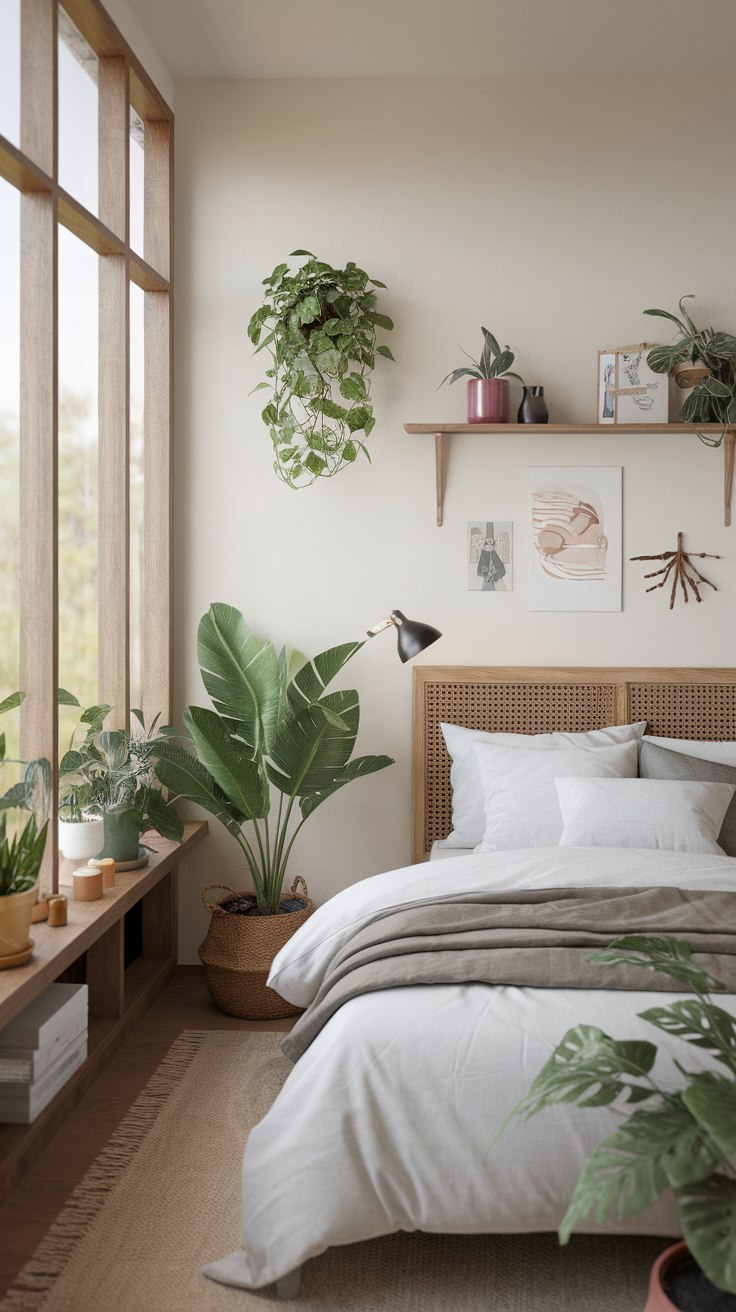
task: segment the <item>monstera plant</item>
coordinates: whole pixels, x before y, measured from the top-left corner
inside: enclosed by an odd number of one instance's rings
[[[364,756],[351,759],[359,724],[359,697],[354,689],[326,693],[327,686],[363,644],[355,641],[328,650],[310,659],[287,643],[278,657],[272,643],[255,638],[238,609],[219,603],[211,606],[198,627],[198,655],[202,678],[214,707],[188,706],[183,717],[193,751],[169,742],[159,744],[156,774],[170,794],[197,803],[219,819],[238,843],[252,878],[259,912],[276,915],[287,865],[297,834],[315,810],[329,797],[350,782],[394,764],[388,756]]]
[[[301,249],[291,254],[309,258],[293,275],[282,262],[263,283],[267,288],[264,303],[251,318],[247,334],[259,351],[267,349],[273,359],[266,378],[253,390],[272,389],[272,399],[261,413],[272,440],[275,455],[274,470],[293,489],[308,485],[320,477],[330,477],[357,458],[360,449],[369,458],[365,442],[375,423],[370,397],[370,377],[377,354],[394,360],[387,345],[376,345],[377,329],[393,330],[390,317],[377,311],[376,293],[368,286],[385,288],[351,261],[341,271]]]
[[[571,1103],[583,1108],[625,1103],[638,1107],[588,1158],[559,1231],[560,1243],[566,1243],[575,1225],[584,1221],[593,1209],[597,1222],[626,1219],[652,1206],[667,1186],[675,1191],[685,1241],[701,1269],[716,1288],[736,1293],[736,1023],[731,1013],[713,1004],[710,993],[725,987],[693,962],[689,943],[666,937],[625,936],[587,959],[605,965],[627,964],[667,974],[695,992],[696,998],[639,1012],[641,1018],[659,1029],[711,1054],[721,1070],[690,1072],[675,1064],[685,1083],[680,1088],[661,1086],[651,1076],[657,1052],[655,1044],[641,1040],[617,1041],[595,1026],[581,1024],[568,1031],[522,1100],[515,1107],[502,1128],[515,1116],[527,1118],[554,1104]],[[714,1302],[707,1307],[725,1307],[726,1303]]]

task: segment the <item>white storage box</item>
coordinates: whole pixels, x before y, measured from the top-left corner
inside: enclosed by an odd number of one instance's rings
[[[88,990],[86,985],[79,985],[54,983],[49,986],[0,1031],[0,1057],[6,1056],[6,1049],[25,1049],[42,1050],[71,1028],[79,1012],[83,1012],[86,1023],[88,1003]]]
[[[50,1067],[34,1083],[0,1082],[0,1122],[16,1124],[31,1124],[87,1058],[87,1028],[72,1044],[64,1047]]]
[[[669,379],[667,374],[656,374],[647,365],[647,356],[654,344],[643,343],[634,346],[598,352],[598,403],[597,422],[601,424],[646,423],[667,424],[669,417]]]
[[[20,1047],[16,1048],[0,1048],[0,1085],[7,1083],[32,1083],[44,1073],[67,1047],[82,1035],[86,1035],[88,1026],[86,1005],[71,1015],[68,1026],[41,1048]]]

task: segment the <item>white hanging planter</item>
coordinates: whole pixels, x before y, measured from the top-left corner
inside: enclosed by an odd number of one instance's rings
[[[85,860],[98,855],[102,850],[105,841],[103,816],[85,816],[79,821],[59,820],[59,847],[64,857],[71,860]]]

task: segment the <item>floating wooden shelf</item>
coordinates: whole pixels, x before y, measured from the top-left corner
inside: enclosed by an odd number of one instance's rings
[[[437,507],[437,525],[442,527],[444,490],[444,437],[453,434],[491,434],[530,433],[544,435],[580,434],[604,436],[619,435],[648,435],[666,433],[693,433],[690,424],[674,423],[665,425],[641,424],[480,424],[454,423],[418,424],[408,423],[404,427],[408,434],[435,435]],[[731,525],[731,504],[736,442],[736,427],[728,427],[724,437],[724,520],[726,527]],[[704,432],[716,434],[722,432],[722,424],[699,425]]]

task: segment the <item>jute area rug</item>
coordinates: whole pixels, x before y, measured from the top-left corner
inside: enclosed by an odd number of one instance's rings
[[[292,1066],[278,1050],[282,1035],[274,1032],[184,1031],[0,1304],[0,1312],[222,1312],[262,1312],[266,1303],[303,1312],[449,1312],[641,1312],[646,1298],[649,1267],[668,1241],[654,1238],[576,1236],[561,1250],[554,1235],[510,1236],[453,1236],[404,1233],[333,1249],[305,1264],[301,1299],[295,1303],[276,1301],[274,1287],[251,1293],[215,1284],[199,1274],[202,1266],[240,1246],[240,1163],[247,1132],[267,1111]]]

